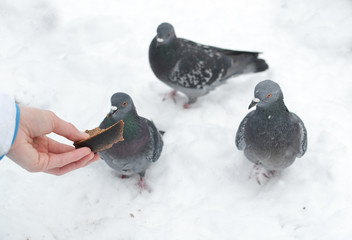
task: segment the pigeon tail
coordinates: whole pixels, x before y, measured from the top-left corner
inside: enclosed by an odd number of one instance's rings
[[[232,63],[231,67],[227,70],[227,74],[226,75],[221,81],[225,80],[230,77],[233,77],[238,76],[242,74],[255,73],[265,71],[269,67],[265,60],[263,59],[258,58],[259,53],[255,52],[239,52],[240,54],[233,54],[230,56],[232,59]],[[232,52],[237,53],[236,50]]]
[[[260,72],[264,71],[269,68],[268,64],[264,61],[266,60],[260,59],[256,59],[254,62],[255,67],[255,71],[253,72]]]

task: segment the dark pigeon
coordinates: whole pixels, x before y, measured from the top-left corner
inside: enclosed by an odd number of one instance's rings
[[[236,137],[236,145],[239,150],[244,150],[244,153],[248,160],[263,167],[272,174],[277,170],[281,170],[290,166],[295,161],[296,157],[300,158],[305,154],[307,147],[307,132],[303,122],[297,115],[289,111],[285,105],[283,99],[283,94],[278,84],[270,80],[265,80],[256,85],[254,95],[255,97],[249,107],[250,108],[256,106],[255,110],[250,112],[242,121],[238,129]]]
[[[104,129],[112,125],[121,120],[123,120],[124,124],[123,136],[124,140],[113,145],[111,148],[99,153],[101,157],[109,166],[117,171],[123,177],[127,177],[135,174],[139,174],[141,179],[140,184],[143,184],[143,178],[148,167],[159,158],[163,147],[163,141],[161,135],[155,126],[153,122],[138,115],[133,102],[130,96],[124,93],[119,92],[112,95],[111,100],[112,107],[110,113],[105,118],[100,125],[100,128]]]
[[[261,72],[269,68],[267,64],[263,59],[258,59],[259,52],[250,52],[229,50],[200,44],[184,39],[176,37],[174,29],[172,25],[168,23],[161,23],[157,29],[157,34],[152,41],[149,48],[149,61],[152,69],[157,78],[175,90],[174,92],[179,91],[185,94],[189,100],[185,107],[197,100],[197,98],[206,94],[211,90],[223,83],[228,78],[247,73]]]

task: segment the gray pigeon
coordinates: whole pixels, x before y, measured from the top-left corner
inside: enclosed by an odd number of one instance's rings
[[[110,148],[99,153],[101,157],[109,166],[117,171],[123,177],[127,177],[134,174],[139,174],[141,179],[140,184],[143,184],[143,178],[148,167],[159,158],[163,147],[163,143],[161,134],[157,129],[152,121],[139,116],[136,111],[134,104],[130,96],[124,93],[119,92],[112,95],[111,100],[111,111],[105,118],[100,125],[100,128],[104,129],[109,127],[122,119],[124,122],[123,138],[125,139],[115,144]]]
[[[178,90],[187,96],[189,101],[183,106],[186,108],[197,100],[197,98],[206,94],[222,83],[227,79],[231,77],[247,73],[260,72],[265,70],[269,67],[263,59],[258,59],[259,52],[250,52],[229,50],[200,44],[184,39],[176,37],[174,29],[172,25],[168,23],[161,23],[157,29],[157,34],[153,39],[149,48],[149,61],[152,69],[157,78],[175,90],[174,95]]]
[[[296,114],[289,112],[283,101],[283,94],[278,84],[270,80],[266,80],[257,84],[254,93],[255,97],[249,106],[249,109],[257,105],[256,110],[250,112],[242,121],[238,129],[236,136],[236,145],[239,150],[244,150],[244,154],[249,160],[257,165],[261,165],[271,173],[286,168],[292,164],[296,157],[301,157],[305,154],[307,147],[307,132],[303,122]]]

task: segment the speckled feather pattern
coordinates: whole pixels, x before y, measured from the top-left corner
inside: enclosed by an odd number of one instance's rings
[[[189,103],[195,102],[197,98],[206,94],[218,86],[230,77],[232,77],[247,73],[252,73],[266,70],[268,66],[264,60],[258,58],[259,52],[247,52],[223,49],[193,42],[186,39],[176,37],[172,24],[164,23],[158,26],[158,34],[152,41],[149,48],[149,59],[151,67],[156,76],[163,82],[172,88],[185,94],[189,99]],[[158,35],[167,36],[165,40],[158,42]],[[168,31],[170,35],[163,34]]]
[[[212,48],[183,39],[178,39],[180,46],[181,55],[186,57],[179,58],[172,70],[170,71],[169,78],[170,81],[180,86],[188,88],[204,88],[204,86],[209,86],[222,79],[222,78],[226,73],[231,64],[230,58],[225,56],[218,51]]]

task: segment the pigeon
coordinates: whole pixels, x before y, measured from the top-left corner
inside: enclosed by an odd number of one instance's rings
[[[249,109],[256,106],[255,110],[248,113],[246,117],[242,120],[237,131],[236,138],[236,145],[239,150],[244,150],[244,154],[248,160],[257,165],[260,165],[272,175],[277,171],[282,170],[288,167],[295,161],[296,157],[300,158],[305,154],[307,147],[307,132],[303,122],[296,114],[289,111],[285,105],[283,99],[283,94],[278,84],[270,80],[265,80],[256,85],[254,93],[255,97],[249,106]]]
[[[163,148],[162,132],[158,131],[153,122],[138,115],[132,99],[127,93],[117,92],[111,96],[111,110],[110,112],[101,123],[99,127],[103,129],[107,128],[119,121],[123,119],[124,125],[123,136],[124,140],[116,143],[110,148],[99,153],[102,159],[112,168],[118,172],[121,176],[123,178],[136,174],[140,174],[140,186],[143,187],[143,180],[146,171],[152,162],[156,162],[160,156]]]
[[[173,96],[179,91],[185,94],[188,98],[188,102],[183,106],[186,108],[197,100],[198,97],[205,95],[219,85],[225,82],[225,80],[231,77],[238,76],[242,74],[260,72],[268,69],[267,63],[262,59],[258,58],[259,52],[253,52],[229,50],[200,44],[181,38],[177,38],[173,26],[168,23],[161,23],[157,29],[157,34],[153,39],[149,48],[149,60],[151,68],[157,78],[169,86],[174,89]]]

